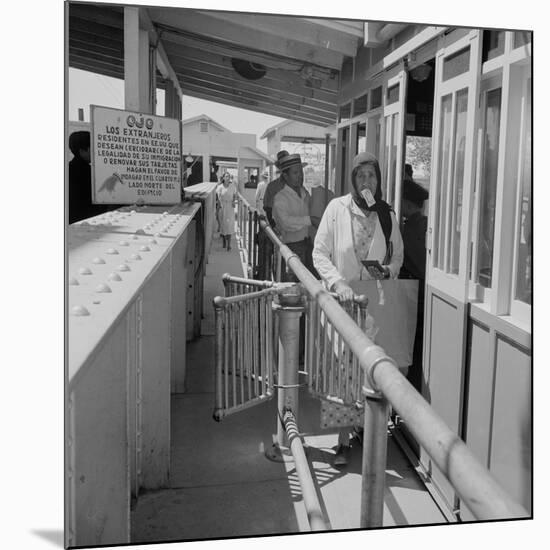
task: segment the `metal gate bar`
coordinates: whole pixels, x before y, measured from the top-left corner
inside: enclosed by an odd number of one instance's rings
[[[273,395],[273,376],[271,336],[272,332],[271,314],[273,297],[278,291],[272,288],[265,289],[240,295],[214,298],[216,330],[215,362],[216,366],[216,385],[214,418],[219,421],[226,415],[249,408],[260,402],[270,399]],[[238,282],[233,285],[227,285],[226,290],[232,293],[235,286],[253,286]],[[256,328],[259,322],[259,331],[242,330],[253,323]]]

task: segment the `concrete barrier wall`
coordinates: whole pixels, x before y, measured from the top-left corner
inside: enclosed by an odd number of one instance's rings
[[[72,546],[124,544],[130,542],[130,501],[143,489],[157,489],[168,484],[170,449],[170,392],[185,380],[186,271],[188,230],[200,208],[198,204],[188,203],[171,207],[123,208],[68,227],[67,317],[66,512],[66,544]]]

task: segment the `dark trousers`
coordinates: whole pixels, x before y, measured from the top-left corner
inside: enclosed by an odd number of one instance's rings
[[[313,245],[311,239],[308,237],[301,241],[290,243],[286,243],[289,248],[298,256],[300,260],[313,275],[315,278],[319,279],[319,276],[313,265],[312,256]],[[298,282],[298,279],[292,271],[287,268],[286,263],[282,258],[281,271],[281,278],[283,282]]]
[[[274,249],[273,244],[264,232],[262,230],[256,235],[258,248],[257,251],[257,265],[255,273],[255,278],[262,280],[271,280],[271,275],[273,267],[273,255]]]

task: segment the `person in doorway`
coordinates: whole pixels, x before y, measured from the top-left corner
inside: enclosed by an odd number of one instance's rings
[[[223,247],[229,251],[231,248],[231,237],[235,232],[235,212],[234,208],[237,191],[235,186],[232,182],[229,173],[226,172],[223,176],[221,185],[218,185],[216,191],[217,199],[219,206],[219,217],[220,233],[222,237]]]
[[[351,193],[334,199],[328,205],[320,221],[314,243],[313,262],[326,287],[337,294],[342,305],[349,305],[355,296],[350,283],[364,279],[397,278],[403,262],[403,244],[397,220],[391,208],[382,198],[380,168],[375,156],[366,152],[359,154],[353,159],[351,177]],[[350,428],[340,427],[334,464],[338,466],[347,464],[350,451]],[[342,406],[330,403],[325,406],[325,419],[329,416],[337,417],[344,411]],[[377,260],[381,266],[380,270],[375,269],[367,270],[361,262],[365,260]],[[368,335],[373,340],[375,332],[374,326]]]
[[[69,163],[69,224],[94,216],[104,213],[116,207],[112,206],[97,205],[92,203],[92,190],[90,156],[90,132],[86,131],[75,131],[69,137],[69,148],[74,156]]]
[[[422,353],[423,335],[425,280],[426,254],[425,242],[427,227],[427,218],[423,213],[424,202],[429,196],[429,192],[410,178],[405,177],[403,184],[402,211],[404,219],[402,234],[404,246],[404,259],[399,278],[418,280],[418,295],[417,318],[413,352],[413,364],[408,367],[407,378],[417,391],[421,392],[422,386]]]
[[[299,154],[286,155],[278,164],[281,171],[280,179],[284,187],[275,195],[272,214],[277,228],[280,233],[282,241],[298,256],[301,262],[317,277],[312,260],[312,244],[309,234],[310,227],[319,225],[319,218],[310,217],[310,195],[303,186],[303,164]],[[282,278],[287,281],[297,281],[296,277],[282,268]]]

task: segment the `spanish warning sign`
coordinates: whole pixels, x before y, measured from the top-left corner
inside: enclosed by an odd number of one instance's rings
[[[181,201],[181,122],[175,119],[91,105],[91,119],[92,129],[91,152],[93,199],[94,203],[106,204],[173,204]]]

